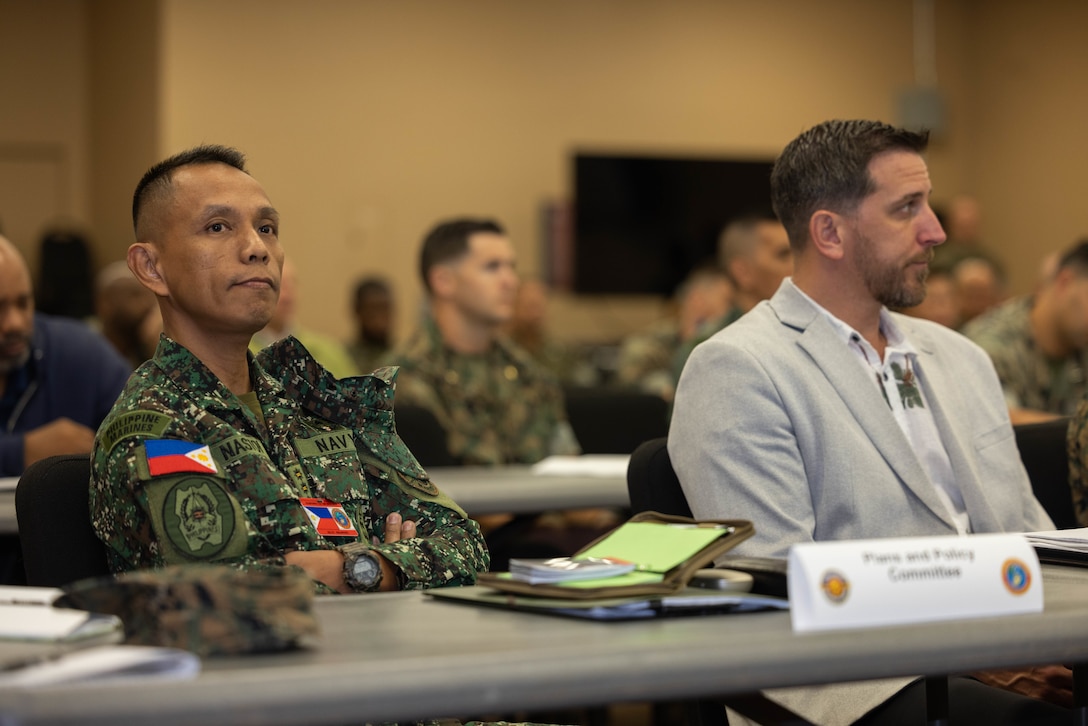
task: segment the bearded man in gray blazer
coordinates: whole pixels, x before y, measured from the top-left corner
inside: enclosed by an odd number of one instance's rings
[[[756,534],[737,548],[736,554],[784,557],[793,543],[825,540],[1045,530],[1054,526],[1032,492],[1018,452],[999,383],[988,355],[967,339],[942,326],[888,311],[915,305],[924,298],[928,264],[945,235],[929,204],[931,185],[923,156],[928,136],[872,121],[828,121],[804,132],[784,149],[772,173],[772,203],[789,236],[795,268],[774,296],[694,350],[679,381],[667,446],[694,515],[750,519]],[[914,679],[890,679],[826,687],[770,691],[768,695],[816,724],[888,724],[900,717],[924,719],[924,685]],[[1059,707],[965,678],[950,678],[951,722],[1020,723],[1022,718],[1069,718]],[[1038,682],[1056,674],[1035,670]]]

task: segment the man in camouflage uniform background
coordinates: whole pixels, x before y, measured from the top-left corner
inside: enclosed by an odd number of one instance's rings
[[[438,223],[424,238],[420,256],[420,274],[429,300],[429,312],[418,329],[388,360],[400,368],[396,401],[421,406],[433,412],[446,433],[448,451],[458,462],[469,465],[532,464],[550,455],[579,454],[580,448],[566,416],[562,390],[556,378],[501,332],[512,317],[518,284],[515,250],[502,227],[496,221],[480,219],[456,219]],[[618,521],[612,511],[593,509],[550,514],[543,519],[499,513],[479,518],[491,548],[493,568],[504,569],[511,548],[520,556],[566,555]],[[541,537],[553,543],[525,548],[526,539],[536,541]],[[573,527],[580,531],[573,539],[567,537]]]
[[[447,447],[454,458],[467,465],[493,465],[536,462],[551,454],[578,454],[579,448],[566,417],[561,387],[553,376],[500,331],[512,316],[518,285],[514,248],[501,227],[491,220],[456,219],[438,224],[425,237],[420,257],[421,274],[431,309],[419,328],[388,360],[400,368],[397,401],[423,406],[435,414],[447,434]]]
[[[688,275],[675,292],[673,301],[674,315],[644,331],[629,336],[623,340],[618,353],[616,368],[616,379],[618,384],[657,395],[669,402],[676,389],[672,371],[673,360],[679,348],[700,331],[704,325],[725,315],[733,305],[733,286],[722,269],[716,265],[697,267]]]
[[[1064,252],[1054,273],[1046,279],[1035,294],[1011,300],[973,320],[963,328],[963,333],[986,350],[994,363],[1014,424],[1045,420],[1072,415],[1088,390],[1088,238]]]
[[[392,405],[395,371],[386,368],[370,376],[336,380],[293,338],[280,341],[253,358],[246,355],[251,336],[267,323],[276,305],[284,254],[279,242],[278,216],[260,185],[245,170],[243,156],[230,148],[205,146],[184,152],[151,168],[138,185],[132,205],[137,242],[130,247],[127,261],[135,276],[157,296],[165,329],[154,357],[136,371],[95,439],[90,497],[93,526],[107,546],[111,569],[121,571],[192,562],[208,562],[246,567],[297,565],[311,577],[318,592],[407,589],[471,583],[489,563],[478,525],[437,489],[394,431]],[[357,563],[371,567],[365,580],[358,579]]]
[[[771,298],[777,291],[782,281],[793,272],[793,257],[786,230],[769,209],[737,217],[725,226],[719,239],[718,260],[734,286],[734,300],[732,308],[721,317],[707,323],[684,343],[675,354],[671,362],[674,388],[678,381],[686,361],[695,347],[734,322],[760,302]]]

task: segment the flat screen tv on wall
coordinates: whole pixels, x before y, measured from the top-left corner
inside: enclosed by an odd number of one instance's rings
[[[577,153],[573,155],[572,291],[587,294],[640,294],[671,295],[692,268],[714,259],[719,233],[726,223],[736,216],[770,208],[769,183],[772,160]]]

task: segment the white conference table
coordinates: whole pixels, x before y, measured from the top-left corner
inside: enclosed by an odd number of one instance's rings
[[[314,650],[261,656],[209,659],[196,680],[92,687],[60,686],[0,694],[0,720],[21,724],[230,724],[337,724],[443,716],[465,717],[522,710],[749,693],[760,688],[826,683],[915,674],[941,675],[991,667],[1088,662],[1088,570],[1044,566],[1045,609],[1044,613],[847,632],[793,634],[786,612],[683,617],[650,621],[600,623],[436,601],[419,592],[320,598],[315,606],[325,632]]]
[[[493,467],[440,467],[427,470],[433,481],[472,516],[499,512],[530,513],[563,508],[602,507],[627,507],[629,503],[625,476],[617,473],[605,475],[574,474],[564,475],[536,475],[528,465]],[[14,489],[17,479],[0,479],[0,534],[17,534]]]

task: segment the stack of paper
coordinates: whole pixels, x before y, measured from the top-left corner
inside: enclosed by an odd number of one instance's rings
[[[1080,529],[1059,530],[1028,533],[1025,536],[1034,547],[1080,553],[1088,553],[1088,528],[1078,528]]]
[[[113,615],[101,614],[72,609],[54,608],[51,603],[62,594],[61,590],[53,588],[2,586],[0,590],[0,640],[66,642],[100,637],[114,641],[122,638],[122,625],[120,619]]]
[[[613,577],[631,572],[635,569],[636,564],[613,558],[587,557],[582,558],[558,557],[546,559],[511,559],[509,571],[511,578],[533,584],[562,582]]]

